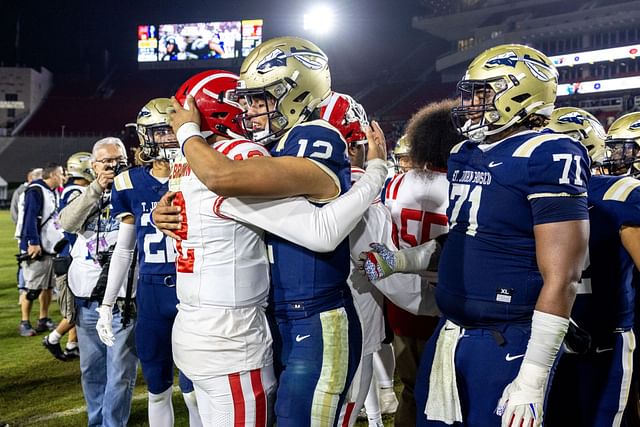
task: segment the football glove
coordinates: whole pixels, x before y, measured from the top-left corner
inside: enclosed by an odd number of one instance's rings
[[[395,252],[386,247],[384,244],[376,243],[371,243],[370,246],[373,250],[369,252],[362,252],[360,255],[360,268],[368,278],[370,282],[374,282],[386,277],[387,277],[395,272],[396,262],[396,257]]]
[[[106,305],[100,305],[96,310],[99,314],[99,319],[96,324],[96,328],[100,339],[104,344],[110,347],[113,346],[115,338],[113,332],[112,328],[113,314],[113,307]]]
[[[523,361],[518,376],[505,389],[499,402],[496,408],[496,414],[502,417],[501,427],[518,427],[522,426],[533,427],[541,427],[543,419],[543,407],[545,390],[548,376],[548,369]]]

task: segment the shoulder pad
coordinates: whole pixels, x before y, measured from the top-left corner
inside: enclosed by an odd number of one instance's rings
[[[466,141],[463,141],[459,143],[455,145],[454,145],[450,151],[450,154],[453,154],[458,153]]]
[[[634,189],[640,187],[640,180],[630,177],[625,177],[618,180],[610,186],[603,196],[603,200],[611,200],[616,201],[625,202]]]
[[[130,175],[130,170],[126,170],[115,177],[114,182],[114,186],[115,190],[120,191],[131,189],[133,188],[133,184]]]
[[[516,149],[512,155],[513,157],[517,157],[526,158],[530,157],[536,149],[546,142],[562,140],[569,140],[569,138],[564,135],[558,134],[541,134],[532,138],[531,138],[524,142]]]
[[[335,134],[335,138],[339,138],[347,147],[347,143],[344,139],[339,130],[329,123],[321,119],[311,120],[313,121],[303,122],[295,125],[284,134],[279,140],[275,148],[275,152],[280,151],[284,148],[290,134],[300,130],[300,128],[317,126],[321,128],[325,129]]]

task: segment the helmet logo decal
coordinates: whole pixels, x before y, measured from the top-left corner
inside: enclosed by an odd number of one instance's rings
[[[558,118],[558,122],[563,123],[574,123],[578,125],[583,125],[584,122],[586,118],[580,113],[578,112],[572,112],[565,114]]]
[[[145,117],[149,117],[151,116],[151,112],[148,110],[146,106],[141,109],[141,110],[138,114],[138,119]]]
[[[633,130],[637,130],[640,129],[640,120],[638,120],[634,122],[629,126],[629,129]]]
[[[516,53],[512,51],[508,51],[487,60],[484,66],[487,68],[491,68],[499,66],[506,66],[515,68],[518,62],[520,61],[524,62],[534,76],[541,81],[549,81],[549,76],[543,71],[546,71],[554,75],[558,73],[550,65],[541,60],[535,59],[526,53],[522,59],[518,57]]]
[[[518,61],[517,55],[514,52],[511,51],[504,53],[491,58],[485,63],[485,67],[492,68],[496,66],[500,66],[502,65],[511,67],[515,68]]]
[[[550,80],[547,74],[542,71],[546,71],[552,75],[557,75],[557,71],[552,67],[548,64],[543,61],[534,59],[527,54],[525,54],[523,60],[532,73],[535,77],[542,81],[548,81]]]
[[[298,50],[292,46],[291,53],[287,54],[278,48],[273,51],[260,61],[256,67],[258,72],[262,74],[266,73],[277,67],[287,67],[287,59],[293,57],[306,67],[312,70],[318,70],[326,66],[328,59],[324,54],[310,50]]]

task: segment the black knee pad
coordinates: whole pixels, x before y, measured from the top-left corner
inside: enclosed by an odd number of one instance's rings
[[[33,301],[37,299],[42,291],[41,289],[29,289],[26,294],[26,299],[30,301]]]

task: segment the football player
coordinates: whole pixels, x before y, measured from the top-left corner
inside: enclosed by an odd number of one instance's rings
[[[136,127],[140,143],[140,159],[148,165],[125,170],[115,178],[112,194],[112,213],[120,222],[118,237],[110,263],[105,296],[99,308],[100,318],[96,325],[101,340],[108,346],[113,346],[114,336],[112,329],[113,311],[120,285],[127,280],[127,276],[136,245],[138,249],[137,257],[138,269],[136,300],[137,306],[136,337],[136,347],[148,391],[148,414],[150,426],[172,426],[174,418],[172,399],[172,389],[174,373],[171,345],[171,332],[177,309],[175,266],[176,255],[172,243],[150,223],[150,211],[168,189],[170,162],[179,150],[174,132],[169,125],[167,111],[172,104],[169,98],[157,98],[149,101],[139,112],[136,123]],[[191,426],[202,426],[197,409],[196,399],[191,381],[180,371],[179,383],[187,407]]]
[[[449,203],[447,214],[450,228],[438,269],[438,285],[435,290],[437,304],[444,317],[425,348],[417,379],[416,393],[418,425],[463,423],[468,426],[541,426],[548,378],[569,324],[569,317],[586,252],[589,228],[586,187],[590,172],[586,149],[578,142],[564,135],[542,133],[532,130],[544,124],[553,110],[557,86],[557,71],[547,56],[532,48],[516,44],[493,47],[480,54],[472,61],[458,87],[462,95],[460,105],[452,110],[452,118],[458,131],[468,139],[453,147],[448,161]]]
[[[376,245],[374,251],[366,256],[364,269],[371,281],[377,281],[392,271],[419,271],[422,277],[423,298],[420,304],[425,310],[422,316],[416,316],[390,301],[387,306],[387,315],[395,336],[394,342],[397,372],[404,386],[395,420],[397,425],[415,425],[416,408],[414,394],[416,373],[426,341],[432,334],[438,322],[439,311],[436,306],[433,291],[438,276],[428,270],[431,257],[435,247],[434,239],[447,233],[448,225],[446,214],[448,203],[447,158],[451,149],[461,138],[451,125],[450,112],[455,104],[451,99],[427,105],[414,115],[408,124],[404,142],[410,157],[409,161],[414,166],[405,173],[396,175],[387,187],[385,202],[393,218],[394,241],[401,251],[394,253],[384,246]],[[398,267],[398,255],[402,258],[403,268]],[[415,259],[408,264],[413,267],[406,266],[406,258]],[[389,266],[385,259],[389,259],[393,267]]]
[[[615,175],[628,174],[636,177],[640,176],[640,112],[633,112],[622,116],[612,123],[608,131],[607,137],[605,142],[608,149],[607,152],[608,155],[604,162],[604,167],[608,169],[611,175]]]
[[[391,245],[391,217],[378,198],[371,205],[364,214],[362,219],[350,234],[351,272],[348,281],[362,328],[363,343],[362,348],[362,359],[353,383],[349,399],[344,408],[343,421],[338,425],[353,425],[362,407],[366,405],[370,426],[383,426],[378,399],[376,383],[373,379],[373,355],[380,350],[385,336],[384,322],[382,309],[383,294],[357,272],[355,263],[360,252],[366,248],[373,241],[384,241]],[[368,120],[364,108],[348,95],[333,92],[321,105],[320,111],[321,117],[339,130],[348,145],[348,153],[351,164],[351,179],[353,184],[363,176],[368,144],[365,130],[368,126]],[[398,282],[396,286],[402,287],[406,283]]]
[[[559,360],[549,398],[547,422],[554,425],[596,426],[603,425],[620,426],[626,405],[632,373],[632,358],[635,342],[633,330],[635,292],[632,281],[634,265],[640,268],[640,181],[626,176],[611,176],[595,174],[588,182],[588,195],[590,226],[589,252],[571,315],[572,319],[591,336],[590,346],[579,349],[568,348]],[[567,107],[554,110],[546,129],[571,136],[580,141],[588,150],[594,171],[610,169],[601,167],[606,156],[604,140],[606,135],[602,126],[590,113],[577,108]]]
[[[74,297],[69,291],[66,271],[71,261],[70,251],[76,239],[76,234],[64,232],[65,238],[68,242],[54,261],[54,269],[56,273],[56,289],[58,293],[58,302],[63,318],[54,331],[43,339],[43,345],[56,358],[64,361],[79,357],[76,330],[73,323],[74,313]],[[77,197],[94,179],[94,173],[91,166],[91,152],[79,152],[70,156],[67,161],[66,168],[68,178],[60,197],[60,209],[64,208],[71,199]],[[60,345],[60,339],[67,331],[69,335],[64,352]],[[57,262],[62,268],[55,268]]]
[[[190,199],[199,200],[213,195],[212,208],[207,201],[203,208],[207,214],[213,211],[219,218],[213,222],[233,227],[238,225],[228,219],[232,216],[246,223],[254,224],[271,231],[285,238],[315,250],[329,251],[335,248],[347,235],[379,191],[386,174],[385,162],[378,162],[377,168],[370,165],[368,169],[377,171],[372,174],[368,173],[357,183],[348,196],[343,196],[337,201],[332,202],[331,206],[320,209],[310,204],[304,198],[293,198],[285,200],[265,201],[230,199],[219,197],[207,190],[187,199],[183,194],[176,196],[181,205],[183,199],[186,206],[191,204]],[[230,111],[215,113],[221,106],[210,96],[201,96],[195,96],[203,117],[226,117],[225,127],[219,123],[214,127],[220,131],[233,132],[226,126],[234,126],[236,122]],[[227,412],[231,420],[240,417],[251,425],[257,418],[250,414],[245,414],[244,406],[252,412],[257,405],[246,404],[252,397],[251,393],[245,397],[235,392],[233,399],[242,398],[246,403],[240,406],[234,404],[229,396],[228,402],[211,402],[218,410]],[[177,236],[168,230],[180,228],[180,219],[178,215],[166,215],[177,207],[159,206],[152,215],[157,225],[174,238],[181,241],[181,237]],[[207,242],[207,251],[229,252],[234,253],[234,245],[255,247],[259,249],[260,245],[248,244],[239,238],[235,244],[222,247],[214,241]],[[256,156],[254,143],[246,145],[246,141],[235,140],[230,144],[217,145],[228,148],[232,158],[240,160],[242,155],[234,149],[245,145]],[[224,375],[221,381],[214,382],[213,372],[209,389],[197,395],[216,394],[220,386],[226,389],[228,394],[229,382]],[[296,217],[301,227],[291,228],[291,221],[286,218],[294,212],[298,213]],[[193,87],[202,87],[206,94],[221,93],[221,90],[197,84]],[[371,149],[372,155],[385,156],[383,138],[376,147],[382,147],[382,151]],[[176,95],[182,102],[189,92],[185,83],[184,89]],[[255,269],[253,265],[246,266],[238,265],[239,270]],[[212,359],[210,357],[191,361],[194,367],[198,367],[197,361]],[[178,273],[178,289],[180,294],[182,274]],[[271,369],[262,368],[264,379],[269,380],[266,375]],[[256,354],[255,345],[247,347],[252,354]],[[187,336],[189,343],[201,341]],[[230,98],[234,95],[227,90],[226,99]],[[191,232],[187,232],[187,240],[192,240]],[[218,342],[217,348],[223,347],[225,342]],[[176,340],[178,326],[174,330],[174,340]],[[196,379],[195,383],[197,392],[200,381]],[[203,119],[204,126],[208,129],[214,126],[208,126]],[[264,417],[257,417],[262,422],[266,421]],[[191,169],[187,168],[185,173],[191,174]],[[219,77],[214,82],[223,83]],[[212,132],[207,130],[204,134],[208,136]],[[245,375],[234,372],[232,376]],[[174,352],[180,350],[176,344]],[[263,380],[263,384],[268,385],[268,381]],[[343,220],[336,223],[335,218]],[[200,403],[201,412],[204,406]],[[199,235],[195,229],[195,237]],[[191,256],[187,250],[186,256]],[[301,230],[309,231],[304,234]],[[225,365],[226,370],[231,366]],[[223,74],[228,77],[233,75]],[[301,222],[306,218],[306,223]]]
[[[393,158],[396,174],[400,174],[404,173],[408,171],[413,167],[411,162],[410,151],[411,148],[408,141],[406,133],[398,139],[393,150]]]
[[[282,37],[262,43],[243,61],[237,93],[247,98],[249,109],[242,117],[243,124],[256,142],[273,144],[271,154],[275,158],[257,157],[241,162],[233,162],[209,147],[200,135],[198,114],[190,109],[194,102],[188,97],[185,109],[174,102],[177,113],[172,116],[172,124],[193,171],[209,189],[223,196],[281,197],[303,195],[320,204],[336,198],[350,186],[350,172],[345,143],[338,131],[326,122],[312,119],[316,108],[330,93],[330,77],[326,55],[311,42],[291,37]],[[360,359],[360,327],[346,280],[349,273],[349,248],[346,239],[334,250],[324,254],[314,252],[275,235],[267,235],[273,289],[271,306],[277,321],[276,340],[283,368],[279,381],[276,404],[277,425],[304,425],[313,422],[334,423]]]
[[[176,364],[193,380],[201,416],[204,424],[210,427],[271,425],[273,401],[276,383],[273,367],[271,343],[272,339],[265,312],[269,287],[268,266],[262,230],[213,214],[217,195],[209,190],[192,170],[185,157],[180,152],[171,170],[170,190],[175,191],[174,204],[180,207],[182,216],[181,228],[176,230],[178,314],[173,329],[173,350]],[[187,80],[178,90],[176,96],[183,104],[187,95],[195,100],[194,111],[200,115],[202,136],[208,141],[207,150],[219,152],[235,161],[269,154],[265,147],[240,137],[244,132],[236,117],[243,112],[234,94],[238,76],[227,72],[214,70],[200,73]]]

